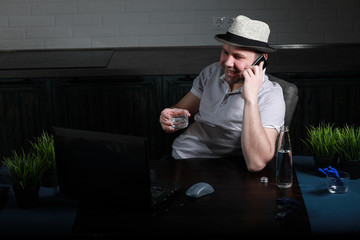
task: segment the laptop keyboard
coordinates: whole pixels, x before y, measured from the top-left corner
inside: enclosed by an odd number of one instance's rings
[[[152,201],[152,205],[153,207],[158,205],[158,204],[162,203],[172,196],[175,192],[181,188],[181,185],[179,184],[172,184],[160,185],[154,184],[156,185],[152,185],[151,189]]]

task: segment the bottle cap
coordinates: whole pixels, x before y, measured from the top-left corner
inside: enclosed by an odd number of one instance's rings
[[[268,178],[266,176],[262,176],[264,177],[260,177],[262,178],[260,179],[261,183],[268,183]]]

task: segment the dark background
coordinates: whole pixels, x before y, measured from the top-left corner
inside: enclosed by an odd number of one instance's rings
[[[75,128],[148,137],[151,143],[151,158],[160,158],[169,151],[174,136],[163,132],[159,123],[159,115],[162,109],[176,103],[191,87],[193,80],[203,68],[219,59],[221,47],[177,47],[59,50],[0,52],[0,158],[9,155],[11,151],[29,147],[28,141],[41,134],[42,130],[51,131],[52,126]],[[359,125],[360,83],[360,44],[293,44],[291,45],[276,45],[277,51],[269,56],[268,73],[295,84],[299,90],[299,101],[290,128],[294,155],[311,155],[301,139],[306,138],[306,127],[312,124],[316,125],[323,121],[339,126],[346,124]]]

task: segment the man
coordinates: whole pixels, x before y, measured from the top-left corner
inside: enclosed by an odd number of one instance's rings
[[[186,158],[218,158],[243,156],[249,171],[256,172],[262,170],[273,157],[275,152],[275,144],[280,127],[284,124],[285,104],[281,87],[276,83],[271,82],[265,74],[264,65],[268,57],[268,53],[276,51],[267,44],[270,30],[266,23],[250,19],[240,15],[235,20],[226,33],[216,35],[215,39],[223,44],[220,61],[205,68],[194,81],[191,90],[175,105],[162,111],[160,117],[160,122],[164,131],[169,133],[177,131],[170,119],[174,116],[181,114],[194,115],[195,121],[180,135],[174,141],[172,147],[172,156],[177,159]],[[266,59],[257,65],[252,64],[262,55]]]

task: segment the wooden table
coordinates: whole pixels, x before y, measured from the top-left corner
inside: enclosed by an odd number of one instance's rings
[[[210,236],[273,235],[311,235],[310,225],[307,213],[297,179],[295,174],[293,185],[290,189],[278,189],[275,184],[275,161],[271,162],[264,170],[258,173],[248,173],[243,161],[231,159],[189,159],[185,160],[159,161],[151,161],[151,167],[156,170],[156,176],[182,183],[182,189],[155,214],[148,217],[134,212],[131,217],[116,217],[106,223],[108,233],[116,235],[155,235],[192,236],[197,235]],[[293,198],[299,201],[298,210],[283,220],[278,220],[273,217],[280,211],[275,200],[281,197]],[[199,199],[192,199],[185,196],[186,189],[201,180],[212,185],[216,189],[214,193]],[[266,185],[260,181],[261,176],[267,176],[269,181]],[[105,218],[97,222],[106,222]]]

